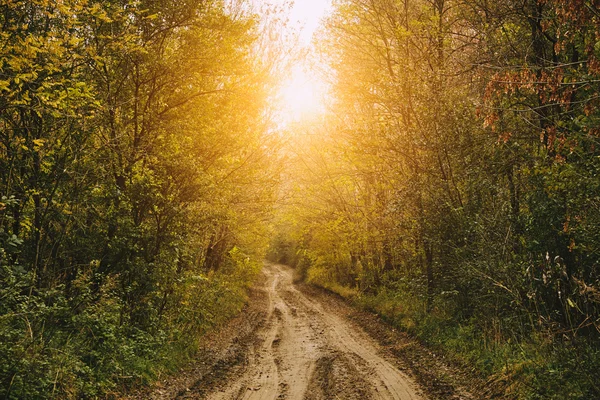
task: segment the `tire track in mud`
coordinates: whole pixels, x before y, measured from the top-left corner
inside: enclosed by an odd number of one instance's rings
[[[347,399],[374,399],[419,400],[424,398],[411,379],[380,355],[378,345],[367,335],[313,299],[306,296],[294,287],[292,270],[286,266],[268,264],[263,271],[267,275],[268,309],[264,325],[258,332],[261,343],[247,358],[248,363],[237,377],[229,377],[229,382],[223,383],[219,389],[206,397],[211,400],[243,399],[247,400],[288,399],[296,400]]]

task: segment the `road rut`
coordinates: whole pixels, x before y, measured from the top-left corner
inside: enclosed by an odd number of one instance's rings
[[[375,399],[418,400],[426,399],[414,382],[382,355],[378,344],[360,329],[335,313],[325,305],[297,290],[293,283],[293,270],[285,266],[269,264],[265,268],[268,304],[264,322],[257,332],[257,344],[248,350],[245,366],[221,383],[213,386],[205,398],[212,400],[247,399],[251,400],[294,399]]]

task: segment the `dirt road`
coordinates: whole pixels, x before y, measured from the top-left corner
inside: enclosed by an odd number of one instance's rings
[[[395,330],[372,314],[357,310],[331,294],[309,286],[293,284],[293,270],[285,266],[269,264],[265,266],[261,280],[250,294],[250,300],[244,311],[227,325],[206,337],[204,345],[193,362],[187,369],[127,398],[136,400],[193,399],[227,400],[232,399],[288,399],[321,400],[329,399],[472,400],[491,396],[473,396],[467,388],[476,386],[472,378],[444,361],[444,357],[435,354],[405,334]]]
[[[298,291],[292,283],[292,269],[278,265],[266,265],[265,270],[268,301],[266,320],[258,335],[262,342],[248,358],[248,364],[242,373],[228,382],[218,386],[206,398],[213,400],[236,399],[370,399],[414,400],[423,398],[410,379],[379,354],[378,346],[363,332],[315,300]]]

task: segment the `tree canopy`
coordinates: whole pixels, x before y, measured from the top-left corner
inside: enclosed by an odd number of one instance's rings
[[[463,1],[459,0],[336,0],[314,43],[316,64],[330,85],[328,107],[320,115],[280,124],[274,116],[277,81],[286,78],[282,67],[307,57],[306,49],[279,48],[281,6],[258,16],[248,2],[219,0],[5,0],[0,2],[0,396],[7,398],[103,398],[150,381],[190,359],[204,334],[241,310],[264,257],[294,265],[300,277],[349,298],[487,377],[491,389],[510,399],[586,399],[599,397],[600,345],[600,5],[598,0]]]
[[[63,1],[4,1],[0,6],[1,45],[0,68],[0,310],[0,396],[8,398],[95,397],[150,378],[185,354],[205,330],[238,311],[244,300],[244,288],[251,282],[267,242],[265,218],[276,180],[264,114],[270,90],[269,67],[256,49],[260,26],[255,16],[219,0],[169,1]]]
[[[292,129],[294,148],[290,155],[288,206],[280,208],[279,234],[273,244],[272,257],[294,263],[307,280],[352,298],[433,345],[438,345],[478,367],[509,398],[591,398],[600,395],[595,382],[599,365],[600,293],[598,225],[599,209],[597,93],[598,89],[598,3],[583,1],[468,2],[449,0],[339,0],[316,42],[331,84],[331,103],[322,124],[305,124]]]

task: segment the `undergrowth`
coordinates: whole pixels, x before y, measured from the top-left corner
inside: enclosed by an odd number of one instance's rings
[[[219,272],[189,275],[177,283],[177,289],[167,295],[152,316],[152,324],[145,327],[133,324],[127,318],[118,276],[102,277],[92,271],[78,277],[70,288],[59,286],[37,291],[28,290],[32,275],[15,268],[3,265],[0,274],[0,359],[8,361],[0,364],[0,399],[85,399],[113,397],[124,391],[152,381],[164,374],[174,371],[192,357],[202,336],[239,312],[247,299],[246,292],[260,268],[260,264],[251,261],[234,249]],[[94,291],[95,283],[102,278],[104,284]]]
[[[500,333],[498,329],[485,329],[476,315],[460,322],[441,311],[442,306],[427,313],[424,299],[404,292],[381,288],[376,294],[314,278],[309,282],[335,293],[362,309],[376,313],[392,326],[410,334],[427,346],[443,353],[450,359],[486,380],[490,387],[486,392],[495,391],[494,395],[509,399],[532,400],[552,399],[559,400],[568,399],[579,400],[600,398],[600,347],[584,338],[569,338],[552,331],[523,334]]]

